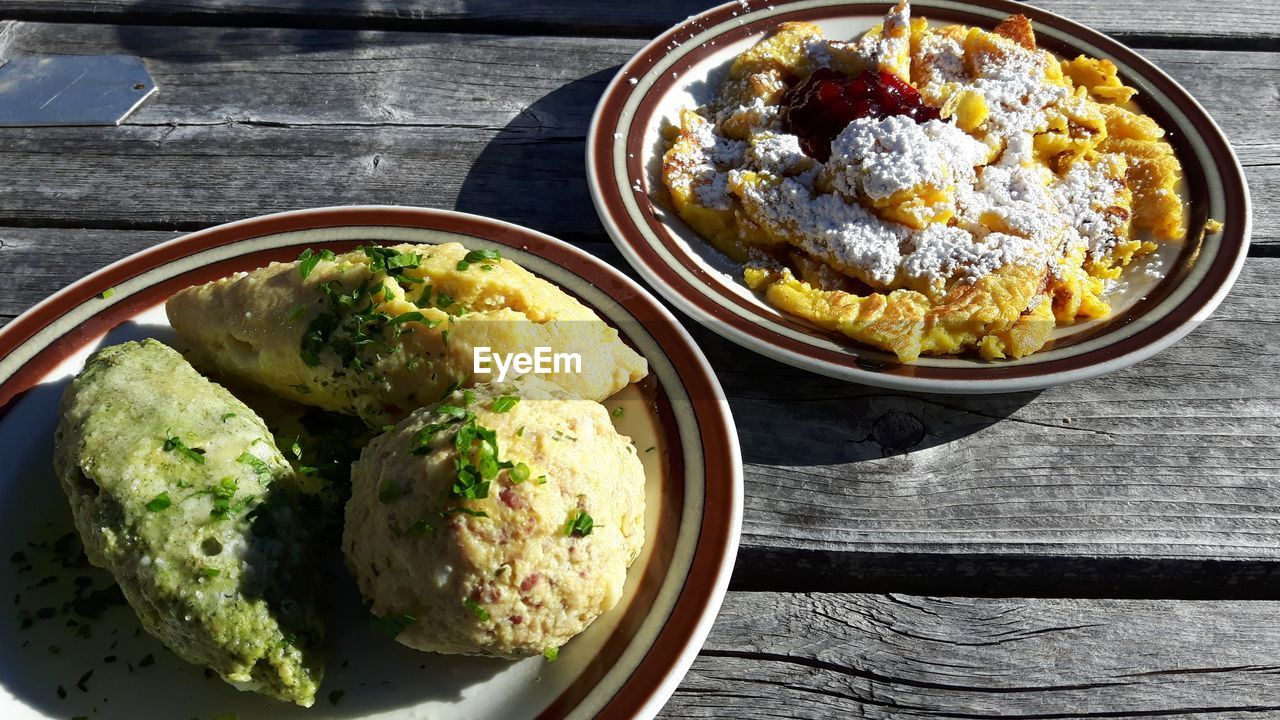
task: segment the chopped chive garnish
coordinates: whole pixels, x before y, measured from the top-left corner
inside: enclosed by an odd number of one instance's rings
[[[490,619],[490,615],[487,610],[478,603],[468,597],[464,600],[464,604],[480,621],[487,621]]]
[[[516,484],[520,484],[528,480],[530,476],[530,469],[525,463],[521,462],[516,465],[508,471],[508,476],[511,482]]]
[[[549,647],[545,649],[543,654],[547,661],[555,661],[558,657],[558,647]]]
[[[105,300],[113,297],[117,293],[114,287],[104,290],[101,294],[101,298]]]
[[[412,615],[402,613],[383,617],[374,616],[371,620],[371,624],[374,629],[392,639],[396,638],[405,629],[416,622],[416,617]]]
[[[593,520],[589,514],[581,510],[576,510],[571,513],[570,518],[566,524],[564,531],[564,536],[573,536],[584,537],[591,534],[593,527]]]

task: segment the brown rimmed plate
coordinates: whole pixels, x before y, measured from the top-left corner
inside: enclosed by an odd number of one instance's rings
[[[1164,127],[1184,167],[1189,231],[1186,243],[1166,245],[1158,256],[1162,277],[1129,272],[1125,290],[1110,297],[1115,311],[1107,320],[1058,329],[1050,346],[1022,360],[987,362],[971,357],[924,358],[904,366],[891,356],[823,331],[767,305],[744,286],[739,269],[713,249],[666,206],[661,178],[662,130],[683,107],[697,106],[713,97],[732,59],[785,21],[816,22],[830,38],[853,38],[882,20],[891,2],[862,3],[837,0],[773,0],[728,3],[687,19],[651,42],[623,67],[603,95],[588,135],[587,160],[590,188],[602,222],[628,261],[665,298],[708,328],[749,349],[789,364],[841,379],[898,389],[956,393],[1008,392],[1039,388],[1097,376],[1139,362],[1175,342],[1207,317],[1230,289],[1247,253],[1251,223],[1248,191],[1239,163],[1221,130],[1187,91],[1138,54],[1111,38],[1054,14],[1010,0],[917,0],[911,12],[936,24],[962,24],[992,28],[1008,15],[1021,13],[1032,19],[1041,46],[1067,58],[1082,54],[1113,60],[1125,82],[1139,89],[1138,105]],[[1205,222],[1212,217],[1226,224],[1221,234],[1204,235]]]
[[[0,566],[0,596],[17,601],[0,627],[0,718],[91,716],[97,718],[179,717],[298,718],[649,718],[657,713],[693,661],[722,601],[734,561],[741,521],[742,473],[736,434],[722,391],[703,356],[674,318],[645,290],[602,261],[554,238],[506,223],[459,213],[398,207],[338,207],[291,212],[230,223],[175,239],[121,260],[69,286],[0,329],[0,548],[11,561]],[[61,392],[91,351],[99,346],[147,336],[172,341],[162,304],[177,289],[293,258],[305,247],[343,251],[371,243],[438,243],[450,240],[477,249],[492,248],[576,296],[612,324],[649,363],[650,377],[605,402],[627,409],[617,421],[622,432],[631,436],[644,462],[647,481],[646,547],[629,572],[626,593],[619,605],[562,648],[555,663],[536,658],[518,662],[421,654],[393,643],[370,629],[352,581],[338,569],[333,573],[336,599],[327,676],[314,708],[304,710],[235,690],[181,661],[141,632],[130,610],[111,595],[109,575],[85,565],[70,537],[70,512],[51,470],[52,439]]]

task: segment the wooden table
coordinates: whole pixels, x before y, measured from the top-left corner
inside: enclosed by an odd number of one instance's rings
[[[1269,2],[1043,0],[1042,5],[1122,38],[1188,87],[1225,129],[1245,166],[1255,205],[1253,247],[1238,284],[1211,320],[1151,361],[1095,381],[1036,392],[987,397],[917,395],[840,383],[761,359],[691,325],[729,394],[746,457],[746,512],[742,545],[731,593],[702,655],[663,713],[668,717],[1066,718],[1070,717],[1280,717],[1280,258],[1280,12]],[[584,180],[583,141],[594,103],[618,66],[663,28],[703,8],[703,0],[636,2],[455,0],[415,5],[401,0],[0,0],[0,55],[122,53],[143,56],[162,91],[118,128],[0,129],[0,323],[92,269],[187,230],[263,213],[317,205],[387,203],[453,208],[514,221],[572,241],[623,266],[593,212]]]

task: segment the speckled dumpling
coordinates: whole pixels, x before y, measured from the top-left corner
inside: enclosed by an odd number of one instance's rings
[[[343,541],[347,563],[373,613],[384,619],[400,643],[420,650],[513,658],[538,654],[563,644],[620,601],[628,569],[644,543],[644,472],[630,439],[617,434],[606,408],[594,401],[584,400],[532,375],[509,383],[481,385],[416,412],[370,444],[354,467]],[[465,456],[478,467],[474,477],[459,468],[459,444],[472,447]],[[499,469],[483,471],[486,442],[496,446]]]

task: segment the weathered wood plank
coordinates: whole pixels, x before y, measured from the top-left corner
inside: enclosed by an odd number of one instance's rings
[[[736,585],[741,588],[893,589],[974,594],[1100,594],[1258,597],[1273,593],[1280,576],[1280,383],[1280,369],[1270,359],[1280,351],[1280,296],[1273,291],[1280,259],[1251,258],[1237,287],[1211,320],[1173,347],[1136,367],[1100,379],[1032,393],[995,396],[935,396],[879,390],[811,375],[756,356],[687,323],[720,376],[734,413],[746,462],[746,517]],[[168,232],[0,228],[0,322],[92,269],[172,236]],[[624,264],[610,244],[596,241],[583,247],[619,266]]]
[[[1280,634],[1278,602],[977,599],[873,595],[730,593],[701,655],[662,713],[662,718],[994,718],[1098,718],[1103,717],[1280,718],[1280,655],[1273,642]]]
[[[515,3],[498,0],[455,0],[425,4],[402,0],[365,0],[357,4],[340,0],[257,0],[248,3],[225,0],[0,0],[0,13],[25,18],[101,22],[158,22],[192,24],[268,25],[318,27],[369,27],[426,30],[445,28],[474,28],[516,33],[544,32],[645,37],[656,35],[686,17],[718,4],[708,0],[661,0],[621,3],[598,0],[553,0],[545,2]],[[1226,3],[1189,0],[1165,4],[1157,14],[1144,0],[1115,0],[1104,4],[1082,0],[1034,0],[1030,3],[1133,42],[1172,41],[1250,46],[1280,38],[1280,10],[1270,4],[1232,0]],[[749,5],[766,4],[752,0]]]
[[[775,582],[800,576],[874,578],[888,585],[923,573],[944,572],[969,580],[970,592],[999,592],[994,575],[1057,592],[1074,584],[1088,585],[1093,595],[1126,578],[1234,578],[1253,584],[1276,581],[1280,544],[1280,369],[1268,360],[1280,349],[1280,298],[1273,288],[1280,261],[1255,257],[1217,313],[1180,342],[1145,363],[1101,378],[1036,392],[985,397],[908,394],[833,382],[721,345],[704,346],[729,395],[749,470],[743,563]],[[1113,561],[1101,566],[1056,566],[1043,558],[1098,558]],[[1201,562],[1223,559],[1267,559],[1267,568]],[[800,560],[776,549],[814,551]],[[1172,561],[1154,564],[1123,562],[1129,557]]]
[[[162,90],[120,128],[0,129],[0,163],[10,171],[0,193],[0,223],[67,226],[195,227],[274,210],[346,202],[401,203],[460,208],[523,223],[551,233],[583,238],[600,232],[582,174],[582,141],[597,98],[615,70],[639,45],[638,41],[397,33],[23,24],[14,44],[16,53],[135,53],[143,55]],[[1255,242],[1280,244],[1280,168],[1274,162],[1280,143],[1269,129],[1280,124],[1280,95],[1258,90],[1280,84],[1280,54],[1155,50],[1148,53],[1200,97],[1235,142],[1255,192]]]
[[[10,58],[10,50],[15,32],[18,25],[18,21],[0,19],[0,65],[2,65]]]

